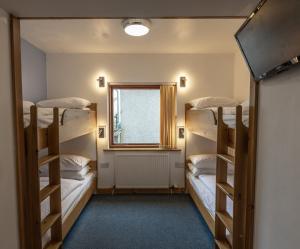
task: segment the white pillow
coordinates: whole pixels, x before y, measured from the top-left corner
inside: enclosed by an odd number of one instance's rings
[[[69,154],[62,154],[64,155],[60,155],[60,163],[61,171],[79,171],[86,166],[87,166],[91,159],[81,156]]]
[[[249,100],[250,99],[246,100],[240,104],[242,107],[243,114],[249,114]]]
[[[211,162],[215,163],[216,161],[216,154],[201,154],[197,155],[190,155],[188,158],[188,159],[192,164],[196,166],[197,165],[199,164],[199,167],[201,167],[201,165],[205,165],[202,163],[207,162]]]
[[[70,179],[79,180],[83,180],[85,176],[86,176],[90,169],[90,167],[88,166],[86,166],[81,169],[82,170],[76,171],[62,171],[60,172],[61,178]],[[49,176],[48,165],[44,165],[44,166],[40,168],[39,173],[40,171],[40,177],[47,177]]]
[[[30,107],[34,105],[36,105],[32,102],[23,100],[23,114],[30,114]]]
[[[200,98],[190,101],[189,103],[194,107],[201,108],[220,107],[232,107],[237,105],[239,103],[235,100],[230,98],[224,97],[202,97],[204,98]]]
[[[80,180],[84,180],[85,177],[88,173],[90,171],[90,167],[88,166],[87,166],[83,168],[79,171],[61,171],[61,178],[69,179]]]
[[[198,175],[209,174],[216,174],[216,169],[215,167],[207,168],[199,168],[195,167],[192,163],[188,163],[188,167],[190,172],[196,177],[200,176]]]
[[[51,108],[57,107],[62,108],[78,109],[82,109],[85,108],[91,104],[91,102],[85,99],[77,97],[70,97],[66,98],[61,98],[51,99],[40,101],[37,104],[38,107]]]

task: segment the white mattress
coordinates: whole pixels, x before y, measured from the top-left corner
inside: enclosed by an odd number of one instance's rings
[[[80,200],[87,190],[91,185],[95,176],[95,172],[91,172],[86,175],[84,180],[78,181],[80,180],[65,179],[61,179],[61,188],[62,208],[62,222],[64,222],[68,216]],[[44,219],[49,213],[50,208],[49,197],[42,202],[41,207],[41,219]],[[50,229],[43,237],[43,245],[45,245],[50,239],[51,234]],[[48,184],[48,177],[41,177],[40,185],[41,189]]]
[[[187,178],[197,195],[202,201],[204,205],[213,218],[215,217],[215,210],[216,188],[216,175],[201,175],[197,177],[193,176],[189,171],[187,174]],[[233,213],[233,203],[231,199],[227,197],[227,211],[231,216]],[[228,183],[233,186],[233,175],[229,175],[228,178]]]
[[[76,120],[80,119],[80,123],[82,121],[89,120],[89,115],[91,111],[89,108],[81,109],[66,109],[60,108],[59,111],[59,121],[60,125],[64,125]],[[53,121],[53,108],[38,108],[38,127],[43,128],[45,128],[49,126]],[[23,115],[24,119],[24,127],[25,127],[29,126],[30,122],[30,114],[25,114]]]

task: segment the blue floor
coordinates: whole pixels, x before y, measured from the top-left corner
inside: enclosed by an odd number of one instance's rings
[[[210,249],[214,248],[213,243],[213,237],[201,215],[188,195],[132,195],[100,196],[93,197],[84,210],[64,242],[63,249]]]

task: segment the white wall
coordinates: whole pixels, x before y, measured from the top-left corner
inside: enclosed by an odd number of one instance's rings
[[[9,21],[7,14],[0,8],[0,113],[1,117],[6,117],[1,119],[0,140],[0,201],[0,239],[1,249],[15,249],[19,248],[18,225],[17,203],[16,182],[16,164],[15,157],[16,153],[15,148],[15,141],[13,113],[12,90],[11,76],[10,55]]]
[[[234,60],[234,98],[240,101],[245,101],[243,100],[249,99],[250,89],[250,72],[246,63],[240,51],[239,51],[235,53]]]
[[[106,81],[111,82],[171,82],[178,81],[180,76],[187,76],[187,84],[186,88],[178,88],[178,126],[184,125],[184,104],[192,99],[204,96],[224,96],[233,97],[234,89],[234,54],[201,54],[197,55],[183,54],[131,54],[133,55],[124,54],[120,55],[114,54],[47,54],[47,67],[48,97],[79,96],[98,103],[98,125],[107,125],[107,88],[99,88],[96,79],[101,75],[106,77]],[[114,152],[108,152],[103,153],[102,149],[108,147],[108,143],[107,139],[102,139],[98,141],[98,147],[99,163],[109,163],[109,168],[101,168],[99,186],[104,187],[110,187],[114,185]],[[171,182],[177,186],[183,186],[184,180],[183,168],[175,168],[176,163],[184,164],[184,140],[178,140],[179,147],[183,149],[181,153],[176,153],[172,152]],[[207,152],[215,147],[210,142],[204,139],[198,140],[195,142]],[[69,150],[72,150],[72,145],[70,145]]]
[[[47,94],[46,71],[46,54],[42,51],[31,44],[25,40],[21,39],[21,48],[22,70],[22,85],[23,99],[34,102],[44,99],[46,99]]]
[[[257,169],[255,215],[255,224],[254,249],[286,249],[299,248],[299,240],[300,232],[299,228],[300,218],[299,214],[300,206],[300,167],[299,162],[300,142],[300,118],[299,114],[300,106],[300,67],[297,68],[260,83],[259,89],[260,93],[259,99],[258,132],[257,165]]]

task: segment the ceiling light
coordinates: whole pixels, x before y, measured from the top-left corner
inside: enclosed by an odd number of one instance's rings
[[[128,35],[133,36],[143,36],[147,34],[150,30],[150,26],[151,24],[149,20],[143,19],[127,19],[122,22],[124,30]]]

